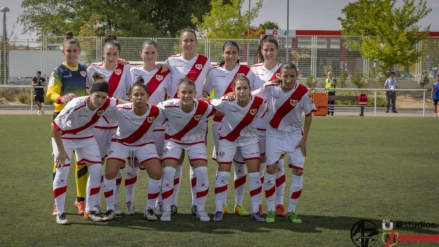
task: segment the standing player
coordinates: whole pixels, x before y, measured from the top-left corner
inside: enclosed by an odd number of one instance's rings
[[[104,222],[115,218],[114,206],[116,203],[116,196],[113,192],[116,186],[115,178],[120,168],[125,165],[125,159],[129,156],[130,166],[134,165],[132,161],[137,157],[139,165],[143,165],[147,171],[150,178],[148,183],[147,192],[148,190],[147,204],[144,216],[147,220],[158,220],[153,211],[155,202],[160,192],[162,170],[159,157],[153,139],[153,131],[155,131],[156,126],[164,122],[167,119],[157,106],[147,103],[148,97],[148,90],[142,77],[138,77],[137,81],[133,85],[130,90],[129,97],[132,103],[128,103],[123,105],[119,105],[116,114],[118,124],[118,128],[116,133],[113,137],[106,166],[105,177],[106,181],[105,190],[107,204],[109,208],[106,214],[103,218]]]
[[[170,98],[178,98],[177,91],[180,79],[187,78],[194,82],[196,94],[194,98],[202,98],[202,91],[204,82],[208,71],[212,68],[210,60],[206,57],[196,53],[195,52],[197,45],[197,40],[195,31],[187,28],[180,32],[179,44],[182,49],[182,53],[169,57],[165,62],[165,64],[170,71],[172,80],[170,91],[168,92]],[[180,184],[179,183],[181,175],[181,165],[184,159],[184,153],[182,153],[181,159],[178,163],[175,179],[176,183],[174,190],[173,201],[173,205],[177,205],[177,197]],[[196,206],[195,199],[196,201],[195,187],[196,181],[195,174],[191,166],[190,174],[192,193],[192,206],[191,211],[194,216],[196,213]],[[156,212],[160,210],[160,205],[157,205]]]
[[[433,101],[434,109],[434,117],[438,117],[437,109],[437,105],[439,100],[439,75],[436,76],[436,81],[433,85],[431,93],[431,97]]]
[[[215,190],[216,212],[213,221],[222,221],[223,217],[223,211],[222,206],[226,195],[228,182],[233,158],[239,147],[243,158],[248,166],[250,181],[250,193],[252,204],[251,219],[261,222],[265,221],[263,217],[259,214],[259,207],[261,199],[262,185],[259,172],[260,158],[258,140],[256,128],[254,125],[257,115],[262,116],[265,112],[265,105],[263,99],[257,96],[250,96],[250,82],[245,76],[239,75],[233,82],[233,90],[235,97],[235,101],[228,101],[226,96],[219,99],[212,100],[211,103],[217,111],[225,113],[220,131],[217,160],[219,168],[217,174]]]
[[[312,119],[312,112],[316,109],[313,103],[306,87],[297,82],[297,69],[295,65],[291,63],[287,63],[282,66],[279,78],[276,82],[264,84],[261,88],[251,93],[263,97],[267,102],[268,112],[263,116],[267,123],[267,165],[268,163],[264,186],[268,209],[266,222],[270,223],[275,221],[275,194],[277,189],[275,184],[276,176],[276,164],[278,160],[284,153],[288,153],[289,157],[289,165],[292,169],[293,174],[290,189],[290,195],[287,218],[290,222],[297,223],[303,222],[298,217],[295,212],[296,207],[302,191],[304,161],[306,154],[306,143]],[[305,118],[304,130],[302,130],[302,112],[304,112]]]
[[[93,221],[102,221],[102,218],[95,212],[92,209],[98,199],[101,184],[102,168],[101,159],[98,146],[92,132],[92,129],[99,119],[116,107],[118,100],[107,98],[109,88],[107,82],[103,80],[98,74],[94,75],[95,82],[90,91],[90,96],[79,97],[72,100],[52,122],[52,135],[53,133],[52,145],[56,170],[56,174],[53,183],[53,191],[57,212],[56,222],[59,224],[69,224],[64,209],[70,161],[74,150],[79,163],[83,162],[87,164],[89,172],[87,184],[86,204],[84,218]]]
[[[203,89],[204,98],[210,95],[209,94],[214,88],[214,94],[216,98],[222,98],[220,97],[233,91],[233,85],[234,81],[237,76],[246,76],[250,82],[249,86],[253,83],[254,75],[247,66],[241,65],[239,63],[239,47],[237,43],[233,41],[226,41],[223,46],[222,60],[213,68],[208,73]],[[242,205],[246,181],[246,170],[245,165],[238,151],[237,156],[233,163],[234,167],[235,202],[234,212],[241,216],[248,216],[249,214]],[[214,141],[214,150],[213,159],[217,159],[217,151],[219,146],[220,130],[223,125],[222,122],[223,116],[216,115],[213,119],[213,125],[212,129]],[[222,211],[225,215],[228,211],[228,209],[226,200],[227,194],[226,192],[224,199]]]
[[[276,61],[276,57],[278,53],[278,41],[271,35],[264,35],[259,42],[256,55],[263,63],[256,64],[251,67],[251,71],[255,74],[255,78],[253,88],[258,89],[267,82],[276,80],[280,72],[281,64]],[[283,205],[285,188],[285,179],[284,160],[282,155],[278,161],[276,171],[276,203],[277,201],[276,210],[276,216],[286,217],[285,209]],[[261,156],[261,164],[260,168],[262,182],[263,178],[264,171],[266,164],[266,129],[267,123],[261,118],[259,118],[256,123],[258,134],[259,144]],[[262,205],[260,205],[260,214],[263,215]]]
[[[73,33],[68,31],[64,40],[62,52],[66,59],[63,63],[54,70],[51,75],[49,81],[46,98],[54,102],[55,104],[53,119],[61,112],[67,103],[75,97],[79,97],[87,95],[87,89],[91,85],[86,83],[86,76],[87,66],[78,63],[79,56],[81,52],[79,41],[73,37]],[[87,177],[87,165],[77,162],[75,169],[75,173],[77,197],[74,204],[78,210],[78,214],[83,215],[85,210],[85,204]],[[53,215],[57,215],[57,209],[55,204],[53,207]],[[53,167],[53,179],[56,175],[56,166]]]
[[[44,88],[36,88],[34,89],[35,103],[37,104],[38,108],[38,115],[43,114],[44,116],[44,106],[42,105],[44,102]],[[37,71],[36,74],[36,75],[32,80],[32,86],[46,86],[46,81],[44,77],[41,77],[41,71]]]
[[[131,65],[127,64],[122,64],[118,62],[121,54],[121,49],[120,45],[116,40],[116,36],[112,35],[108,35],[105,39],[105,43],[103,51],[103,55],[104,61],[97,64],[91,64],[87,71],[87,80],[90,82],[94,73],[98,73],[108,81],[109,87],[108,97],[127,99],[130,86],[130,72]],[[111,121],[104,117],[103,116],[92,131],[99,146],[101,156],[104,162],[110,145],[112,136],[116,131],[118,125],[116,121]],[[127,168],[127,174],[125,178],[126,194],[127,199],[126,206],[126,215],[134,214],[134,206],[133,197],[135,186],[137,179],[138,168],[131,169]],[[117,179],[117,188],[115,192],[117,203],[117,201],[122,175],[120,170]],[[118,205],[111,205],[111,209],[114,206],[116,214],[121,214],[121,210],[119,209]],[[100,202],[96,206],[95,211],[100,212]],[[104,186],[106,186],[106,182],[104,179]],[[106,208],[110,208],[109,204]]]
[[[210,221],[210,218],[204,209],[209,187],[207,168],[206,143],[207,119],[213,112],[212,106],[203,101],[194,99],[197,94],[194,82],[184,77],[180,82],[178,89],[178,93],[179,99],[170,99],[158,105],[163,111],[168,120],[168,126],[165,132],[165,144],[163,154],[163,161],[164,165],[162,183],[162,197],[164,210],[160,220],[163,221],[171,221],[171,198],[174,188],[174,178],[177,166],[183,150],[187,150],[191,166],[195,169],[194,170],[197,179],[195,187],[196,191],[196,218],[202,221]]]

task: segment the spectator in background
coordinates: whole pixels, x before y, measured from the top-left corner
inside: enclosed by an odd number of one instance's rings
[[[329,70],[328,75],[325,81],[325,88],[328,93],[328,96],[335,96],[335,90],[337,81],[335,77],[332,76],[332,71],[330,71]],[[328,116],[330,113],[333,117],[334,113],[334,105],[335,101],[331,100],[332,101],[328,101]]]
[[[35,102],[37,104],[38,108],[38,115],[44,114],[44,109],[43,105],[45,96],[44,88],[34,88],[34,92]],[[45,81],[46,81],[44,77],[41,77],[41,71],[37,71],[36,74],[36,75],[32,80],[32,86],[45,86],[47,85]]]
[[[386,113],[390,112],[389,111],[390,106],[390,102],[391,100],[392,108],[392,112],[394,113],[398,113],[396,110],[396,105],[395,105],[397,94],[397,92],[395,91],[391,91],[392,90],[397,89],[398,84],[395,78],[395,72],[391,72],[390,75],[390,77],[385,81],[384,88],[386,89],[390,89],[390,91],[387,91],[386,92]]]
[[[437,106],[439,99],[439,75],[436,75],[436,81],[433,86],[432,88],[431,95],[433,101],[434,109],[434,117],[438,117],[437,112]]]

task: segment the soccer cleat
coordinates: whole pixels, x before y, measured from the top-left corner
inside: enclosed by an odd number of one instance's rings
[[[250,217],[251,220],[255,220],[257,222],[265,222],[265,219],[258,213],[260,212],[255,212],[251,214]]]
[[[157,221],[157,218],[155,214],[154,215],[154,210],[150,208],[149,208],[145,211],[144,215],[144,218],[150,221]]]
[[[171,211],[172,215],[173,215],[177,214],[178,210],[176,205],[172,205],[171,207]]]
[[[296,212],[289,212],[287,215],[287,220],[293,223],[302,223],[302,220],[294,213]]]
[[[134,215],[135,213],[135,207],[134,203],[128,202],[126,204],[126,209],[125,214],[128,215]]]
[[[44,109],[43,107],[41,110],[41,114],[44,115],[45,114]]]
[[[276,207],[276,216],[282,217],[286,217],[286,213],[283,205],[282,204],[278,204]]]
[[[197,215],[197,206],[196,205],[192,205],[191,210],[192,215],[195,216]]]
[[[99,205],[95,205],[93,208],[93,211],[97,213],[97,214],[101,214],[101,209]]]
[[[197,219],[203,222],[207,222],[210,221],[210,217],[209,217],[207,212],[203,211],[197,211],[196,216]],[[222,216],[221,217],[222,219]]]
[[[163,209],[163,204],[164,203],[160,202],[156,204],[155,209],[155,214],[160,216],[160,214],[161,216],[164,210]]]
[[[80,215],[84,215],[85,209],[85,201],[81,201],[79,202],[75,200],[74,206],[75,204],[75,206],[78,210],[78,214]]]
[[[219,211],[217,211],[214,216],[213,221],[218,222],[223,220],[223,212]]]
[[[160,221],[171,221],[171,211],[163,211],[161,218],[160,216]]]
[[[85,213],[84,215],[84,219],[86,220],[90,220],[95,222],[99,222],[103,221],[102,217],[99,216],[96,212],[92,211],[92,212]]]
[[[122,213],[122,212],[119,207],[118,204],[115,204],[114,208],[116,209],[114,211],[116,215],[121,215]]]
[[[62,225],[68,225],[69,223],[69,222],[66,218],[66,214],[64,213],[60,214],[59,213],[56,217],[56,223]]]
[[[270,223],[274,223],[275,221],[275,211],[268,211],[267,214],[267,218],[266,216],[265,222]]]
[[[222,212],[223,214],[227,214],[228,212],[228,206],[227,205],[223,205],[222,207],[223,211]]]
[[[260,203],[259,208],[259,213],[262,217],[264,215],[262,206]]]
[[[105,214],[103,218],[101,219],[104,221],[111,221],[115,219],[116,217],[116,215],[114,211],[112,210],[108,210]]]
[[[57,216],[57,208],[55,203],[53,206],[53,210],[52,214],[53,216]]]
[[[248,210],[247,212],[246,209],[241,205],[236,205],[234,209],[235,214],[239,214],[237,215],[245,217],[249,216]]]

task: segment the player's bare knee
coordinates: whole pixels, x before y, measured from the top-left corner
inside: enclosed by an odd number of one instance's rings
[[[266,172],[269,174],[276,174],[276,163],[275,163],[273,164],[272,164],[266,167]]]
[[[299,169],[293,168],[292,170],[294,171],[292,171],[294,175],[298,176],[302,176],[303,174],[303,169]]]

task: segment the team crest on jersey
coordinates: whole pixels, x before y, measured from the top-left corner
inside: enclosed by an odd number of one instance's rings
[[[152,117],[148,117],[147,119],[148,123],[150,123],[154,122],[155,118],[153,115]]]
[[[200,121],[202,116],[201,114],[197,114],[199,115],[195,115],[194,118],[196,121]]]
[[[86,71],[80,71],[80,75],[84,77],[86,77]]]
[[[290,103],[294,108],[298,102],[298,100],[294,100],[292,99],[291,98]]]
[[[113,72],[117,75],[121,75],[122,71],[121,69],[117,69]]]
[[[104,114],[105,110],[100,110],[99,112],[98,110],[96,114],[99,116],[102,116]]]
[[[226,152],[218,152],[218,155],[220,158],[224,157],[225,153]]]
[[[255,115],[257,113],[257,109],[255,108],[253,109],[251,109],[250,112],[251,115]]]
[[[195,68],[199,70],[201,70],[203,67],[203,65],[201,64],[195,64]]]
[[[163,75],[156,75],[156,79],[159,81],[162,81],[163,79]]]

